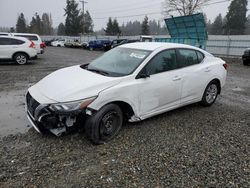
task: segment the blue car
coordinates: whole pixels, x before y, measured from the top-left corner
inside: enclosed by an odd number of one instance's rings
[[[106,46],[111,44],[111,41],[109,40],[92,40],[94,41],[90,41],[88,44],[87,48],[92,51],[93,50],[99,49],[103,50],[107,47]]]

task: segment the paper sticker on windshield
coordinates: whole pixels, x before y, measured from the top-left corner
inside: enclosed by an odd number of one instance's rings
[[[145,58],[146,55],[142,54],[132,53],[131,52],[130,57],[132,57],[136,58],[141,59]]]

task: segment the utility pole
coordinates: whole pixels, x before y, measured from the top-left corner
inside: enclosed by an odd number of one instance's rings
[[[82,5],[83,19],[83,33],[84,35],[84,30],[85,18],[84,13],[85,15],[85,9],[84,11],[85,6],[84,5],[89,2],[82,0],[79,1],[83,4]]]

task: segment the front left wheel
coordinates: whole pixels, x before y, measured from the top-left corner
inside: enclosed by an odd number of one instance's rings
[[[122,126],[123,122],[123,115],[122,111],[118,105],[114,104],[108,104],[102,108],[95,114],[89,117],[85,123],[85,132],[88,138],[95,144],[102,144],[109,141],[115,137],[119,132]]]
[[[22,53],[17,53],[16,55],[15,53],[14,59],[17,64],[22,65],[26,64],[28,61],[28,56],[26,54]]]

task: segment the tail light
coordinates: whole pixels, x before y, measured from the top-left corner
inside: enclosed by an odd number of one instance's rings
[[[40,48],[46,48],[46,45],[43,41],[40,45]]]
[[[223,66],[227,71],[228,66],[229,65],[225,63],[224,62]]]
[[[35,48],[35,44],[32,40],[31,43],[29,47],[30,48]]]

